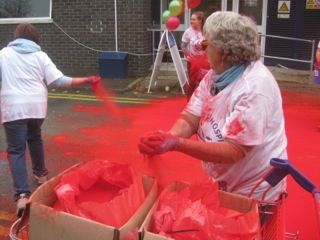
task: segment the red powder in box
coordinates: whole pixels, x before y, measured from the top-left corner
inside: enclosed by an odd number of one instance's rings
[[[86,191],[82,191],[84,192],[76,198],[76,202],[79,203],[87,202],[89,201],[93,201],[101,203],[110,201],[115,197],[118,195],[121,188],[107,183],[106,182],[102,182],[98,180],[98,182],[92,187]]]
[[[145,194],[141,177],[136,174],[131,167],[125,164],[119,164],[106,161],[91,161],[72,170],[61,176],[60,182],[55,188],[55,192],[58,199],[54,207],[56,211],[62,211],[99,222],[108,225],[118,227],[122,226],[135,212],[144,200]]]

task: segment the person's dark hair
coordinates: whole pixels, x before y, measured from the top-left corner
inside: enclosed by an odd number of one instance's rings
[[[203,28],[205,21],[205,17],[204,12],[200,11],[195,11],[197,12],[193,12],[192,15],[195,15],[200,22],[201,20],[201,29]]]
[[[38,44],[39,44],[40,35],[37,29],[34,25],[28,23],[18,24],[14,32],[14,39],[21,38],[27,39],[32,41]]]

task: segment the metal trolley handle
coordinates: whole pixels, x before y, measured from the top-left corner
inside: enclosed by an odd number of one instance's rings
[[[271,171],[266,175],[264,180],[268,182],[272,187],[276,186],[281,180],[289,174],[290,174],[299,185],[307,191],[311,193],[314,193],[315,191],[319,191],[319,189],[317,189],[315,184],[314,184],[299,171],[287,160],[280,159],[276,158],[272,158],[269,165],[273,166],[273,170]]]
[[[272,158],[269,165],[273,166],[273,169],[265,176],[264,180],[266,181],[273,187],[278,184],[281,180],[289,174],[293,177],[296,182],[304,189],[312,194],[315,202],[316,214],[318,225],[318,233],[320,237],[320,188],[316,187],[316,185],[299,171],[287,160],[280,159],[276,158]]]

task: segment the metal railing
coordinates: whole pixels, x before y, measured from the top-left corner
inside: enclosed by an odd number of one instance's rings
[[[312,45],[311,51],[310,60],[306,60],[295,58],[280,57],[278,56],[264,55],[263,53],[262,57],[265,58],[275,59],[282,60],[298,62],[311,64],[310,65],[310,71],[313,71],[314,57],[315,51],[315,47],[316,41],[314,40],[301,39],[301,38],[286,37],[274,35],[266,35],[260,34],[261,37],[268,38],[272,38],[288,40],[292,41],[308,43]]]
[[[314,59],[316,41],[314,40],[310,40],[298,38],[288,37],[273,35],[268,35],[260,34],[261,38],[272,38],[288,40],[292,41],[308,43],[312,45],[310,56],[310,60],[307,60],[295,58],[289,58],[285,57],[268,55],[262,54],[261,58],[266,58],[282,60],[289,61],[297,62],[306,63],[310,65],[310,71],[313,71]],[[159,32],[160,34],[165,30],[161,29],[151,28],[146,30],[152,32],[152,49],[153,63],[155,60],[156,54],[158,49],[157,48],[155,40],[155,36],[156,32]],[[180,32],[183,30],[179,31]]]

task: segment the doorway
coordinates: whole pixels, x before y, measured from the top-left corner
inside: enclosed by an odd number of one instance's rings
[[[199,10],[205,13],[206,17],[215,11],[219,10],[224,11],[231,11],[239,13],[248,16],[253,19],[256,23],[258,27],[258,32],[262,35],[261,40],[261,53],[263,57],[265,50],[265,39],[264,35],[266,34],[267,13],[268,1],[266,0],[210,0],[202,0],[200,6],[195,9],[191,11],[197,11]],[[186,28],[189,27],[186,23]]]

